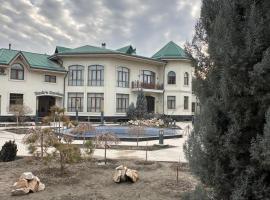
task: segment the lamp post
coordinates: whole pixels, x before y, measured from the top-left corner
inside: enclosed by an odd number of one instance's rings
[[[78,99],[77,97],[75,102],[76,108],[76,120],[78,123]]]
[[[102,100],[101,105],[101,125],[104,125],[104,98],[100,99]]]

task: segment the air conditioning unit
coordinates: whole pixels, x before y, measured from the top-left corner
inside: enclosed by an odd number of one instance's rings
[[[0,75],[6,75],[6,73],[4,72],[6,72],[4,67],[0,67]]]

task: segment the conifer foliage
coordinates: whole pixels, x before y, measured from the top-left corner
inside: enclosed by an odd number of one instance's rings
[[[194,129],[185,146],[185,152],[192,171],[198,175],[204,183],[213,188],[216,199],[227,199],[238,200],[251,199],[255,200],[270,199],[270,0],[203,0],[200,20],[196,26],[195,35],[191,44],[187,44],[187,51],[192,54],[196,63],[194,89],[201,105],[200,112],[196,117]]]

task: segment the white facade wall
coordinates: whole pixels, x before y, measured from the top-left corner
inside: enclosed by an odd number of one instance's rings
[[[95,113],[87,112],[87,93],[104,93],[104,116],[125,116],[127,113],[116,113],[116,94],[129,94],[129,104],[133,102],[136,105],[137,92],[134,92],[131,87],[131,82],[141,79],[140,75],[142,72],[142,70],[148,70],[152,71],[156,73],[156,83],[163,83],[163,66],[159,64],[159,66],[152,64],[137,61],[133,61],[121,59],[113,58],[86,58],[82,57],[72,58],[63,58],[63,65],[68,71],[68,67],[72,65],[80,65],[84,66],[84,86],[68,86],[68,76],[66,80],[65,103],[66,108],[68,99],[67,97],[69,92],[79,92],[84,93],[84,111],[79,114],[81,116],[100,116],[100,113]],[[88,65],[104,65],[104,86],[88,86]],[[130,83],[130,87],[128,88],[117,87],[117,67],[125,67],[129,69],[130,77],[129,75]],[[155,112],[163,113],[163,99],[162,94],[153,92],[147,92],[146,95],[156,97],[155,101]],[[75,115],[75,112],[68,112],[69,115]]]
[[[69,66],[74,65],[80,65],[84,66],[84,86],[68,86],[68,74],[64,82],[65,73],[61,73],[37,70],[30,69],[22,59],[18,58],[10,64],[19,63],[24,66],[24,80],[10,80],[10,66],[7,66],[6,75],[0,75],[0,116],[6,116],[11,115],[8,111],[10,93],[16,93],[23,94],[24,104],[28,106],[32,109],[31,115],[35,115],[37,106],[37,96],[34,92],[47,92],[62,93],[65,97],[56,97],[56,105],[62,107],[63,103],[65,108],[67,108],[68,94],[69,92],[84,93],[84,104],[83,112],[79,112],[79,116],[100,116],[100,113],[87,112],[87,93],[104,93],[104,116],[125,116],[125,113],[116,113],[116,94],[129,94],[129,104],[132,103],[136,104],[137,93],[136,90],[131,88],[132,81],[142,80],[141,74],[143,70],[149,70],[156,73],[156,84],[164,84],[164,90],[159,90],[145,89],[144,91],[146,95],[155,97],[155,113],[163,113],[167,115],[183,116],[189,116],[193,114],[191,111],[192,106],[192,102],[195,98],[192,94],[192,73],[193,69],[189,61],[181,60],[167,60],[164,64],[132,58],[132,59],[127,58],[105,57],[89,57],[62,57],[63,65],[67,71]],[[88,65],[100,65],[104,66],[104,86],[88,86]],[[130,84],[128,88],[117,87],[117,67],[125,67],[129,69],[130,74],[129,78]],[[167,109],[167,96],[176,96],[176,109]],[[173,71],[176,73],[176,84],[172,85],[168,85],[168,72]],[[51,83],[45,82],[44,77],[46,75],[53,75],[57,77],[56,83]],[[189,77],[189,82],[188,86],[184,86],[184,73],[188,71]],[[189,96],[189,105],[187,110],[184,109],[184,96]],[[67,112],[67,115],[75,116],[75,112]]]
[[[192,115],[191,109],[192,101],[192,74],[193,70],[189,61],[179,60],[168,60],[165,69],[165,77],[164,90],[165,88],[164,97],[165,102],[164,109],[164,114],[169,115]],[[167,96],[175,96],[176,98],[176,108],[174,109],[168,109],[167,102]],[[176,84],[168,84],[168,73],[173,70],[176,74]],[[189,75],[189,83],[188,85],[184,85],[184,75],[186,71]],[[184,109],[184,96],[188,96],[189,102],[188,109]]]
[[[6,116],[11,115],[9,112],[9,103],[10,93],[16,93],[23,94],[23,104],[31,108],[32,112],[30,115],[35,115],[37,106],[37,97],[35,92],[40,92],[45,91],[49,92],[51,91],[57,93],[63,93],[64,74],[56,73],[49,71],[34,70],[29,68],[20,58],[15,59],[9,66],[4,66],[6,67],[5,72],[6,75],[0,75],[0,115]],[[20,63],[24,68],[24,80],[14,80],[10,79],[10,66],[15,63]],[[45,82],[45,75],[52,75],[56,76],[56,83],[51,83]],[[56,105],[62,106],[62,97],[56,97]]]

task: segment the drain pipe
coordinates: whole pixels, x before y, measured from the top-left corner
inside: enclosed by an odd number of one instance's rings
[[[66,78],[68,74],[68,73],[67,71],[64,77],[64,81],[63,90],[63,103],[62,104],[64,109],[65,105],[65,95],[66,97],[65,90],[66,92],[66,87],[65,82],[66,84]]]
[[[163,66],[163,116],[165,113],[165,107],[164,109],[165,101],[165,94],[164,96],[165,92],[165,83],[166,85],[165,78],[165,67],[167,63],[166,62]]]

